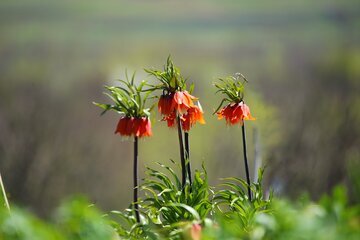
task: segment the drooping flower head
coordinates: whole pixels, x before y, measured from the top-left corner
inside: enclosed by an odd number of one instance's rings
[[[176,121],[177,115],[176,117],[176,113],[175,111],[171,113],[171,114],[163,116],[162,121],[166,121],[167,122],[167,126],[170,128],[176,127],[175,126]]]
[[[171,94],[162,95],[160,96],[158,104],[158,109],[161,114],[166,116],[172,114],[174,111],[175,107],[173,103],[174,95],[173,93],[169,93]]]
[[[231,76],[224,79],[220,78],[220,83],[214,83],[215,87],[218,88],[218,92],[220,92],[227,96],[221,101],[220,106],[216,109],[215,113],[217,113],[219,119],[225,118],[227,124],[232,125],[239,123],[243,126],[244,120],[256,120],[252,116],[250,112],[250,108],[245,104],[243,99],[244,97],[244,83],[247,82],[246,78],[242,74],[238,73],[234,75],[236,76]],[[228,104],[222,108],[222,105],[227,102]],[[243,81],[239,81],[239,77],[243,79]]]
[[[177,91],[173,93],[164,94],[160,96],[158,104],[158,109],[161,114],[165,116],[172,114],[173,112],[184,113],[190,108],[194,107],[195,106],[193,102],[193,100],[197,100],[198,99],[191,95],[185,90],[186,91]]]
[[[199,122],[201,124],[205,124],[205,121],[203,117],[203,112],[201,108],[202,107],[196,106],[193,107],[188,109],[186,113],[182,116],[181,121],[182,125],[182,129],[187,132],[191,130],[189,129],[197,122]]]
[[[141,137],[150,136],[152,135],[151,124],[150,120],[146,117],[138,118],[124,116],[124,117],[120,118],[117,127],[114,134],[118,133],[123,136],[132,136]]]
[[[243,124],[244,119],[245,120],[254,120],[256,119],[251,116],[249,107],[243,102],[239,102],[241,103],[230,103],[224,107],[218,112],[217,111],[218,119],[226,118],[225,119],[228,125],[234,125],[238,123]]]
[[[151,75],[156,77],[160,82],[160,84],[152,86],[152,89],[162,90],[162,94],[159,98],[158,107],[159,112],[163,115],[163,121],[167,121],[168,127],[174,127],[178,116],[180,117],[181,123],[185,131],[189,131],[191,126],[192,126],[197,122],[204,124],[205,122],[203,118],[203,111],[193,103],[198,100],[198,99],[190,94],[186,89],[187,88],[186,81],[182,76],[179,69],[175,67],[173,63],[169,57],[163,71],[146,69],[144,70]],[[190,88],[190,93],[194,86],[193,84]],[[189,120],[191,115],[191,121]]]
[[[185,90],[183,91],[179,91],[175,92],[173,100],[173,102],[175,106],[178,113],[184,113],[195,106],[193,102],[193,100],[197,100],[198,99],[191,95]]]
[[[203,112],[200,106],[194,105],[194,106],[190,108],[183,114],[180,117],[182,129],[186,132],[189,132],[192,126],[198,122],[201,124],[205,124],[205,121],[203,117]],[[162,120],[167,122],[168,127],[173,128],[171,127],[175,127],[176,119],[176,115],[175,110],[173,113],[168,115],[164,116]]]
[[[145,105],[148,97],[148,93],[143,96],[143,88],[147,82],[142,81],[138,87],[134,83],[134,74],[130,81],[126,73],[126,80],[119,80],[121,86],[105,86],[109,93],[105,93],[113,102],[113,104],[107,104],[93,103],[105,110],[101,113],[103,114],[109,110],[113,110],[121,115],[114,134],[119,134],[122,136],[127,136],[142,137],[151,136],[152,134],[150,116],[150,108],[146,108]]]

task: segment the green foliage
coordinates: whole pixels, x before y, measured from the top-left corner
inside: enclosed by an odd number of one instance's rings
[[[218,89],[215,93],[221,93],[225,95],[217,109],[214,111],[215,113],[221,108],[223,104],[227,102],[230,103],[238,103],[242,101],[243,101],[244,95],[244,85],[247,80],[241,73],[237,73],[233,76],[229,76],[224,78],[219,78],[220,82],[214,83],[214,86]],[[242,79],[242,81],[239,80]]]
[[[208,217],[213,208],[212,195],[212,191],[208,184],[207,174],[203,166],[203,171],[195,171],[194,180],[191,186],[187,183],[183,189],[181,183],[173,169],[158,162],[158,166],[165,172],[158,171],[149,167],[147,169],[147,174],[149,177],[145,179],[141,188],[144,192],[146,197],[143,201],[140,201],[141,213],[141,224],[137,223],[132,209],[128,208],[124,212],[112,211],[112,224],[119,236],[125,239],[181,239],[187,234],[187,230],[195,223],[199,224],[211,221]]]
[[[43,240],[49,239],[60,240],[65,240],[66,238],[57,231],[56,231],[54,227],[49,224],[47,224],[36,218],[29,213],[16,207],[12,207],[11,213],[4,208],[0,208],[0,239],[5,240],[9,239],[10,240],[14,239],[19,240],[26,240],[31,239],[38,240],[36,239]]]
[[[105,110],[101,114],[105,113],[109,110],[113,110],[119,113],[129,117],[135,117],[139,118],[145,116],[150,117],[150,108],[146,108],[145,105],[149,95],[152,92],[147,92],[143,97],[141,93],[143,89],[146,84],[146,81],[142,81],[137,87],[134,82],[135,78],[135,72],[132,76],[130,80],[126,71],[126,80],[117,80],[122,84],[119,86],[105,86],[105,88],[110,93],[105,93],[113,102],[113,104],[107,104],[93,103],[97,106]]]
[[[250,187],[253,197],[251,201],[248,198],[246,191],[248,184],[242,179],[233,177],[224,179],[224,183],[220,185],[226,189],[221,189],[216,192],[214,199],[217,211],[217,215],[220,215],[230,219],[236,218],[238,223],[240,227],[244,229],[248,229],[253,223],[254,218],[255,214],[270,211],[269,206],[273,197],[271,192],[269,199],[265,199],[263,194],[262,183],[264,169],[259,169],[258,174],[258,182],[252,183]]]
[[[14,239],[19,240],[27,240],[31,239],[38,240],[97,240],[101,239],[108,240],[115,239],[116,234],[96,208],[92,206],[83,198],[77,198],[65,203],[58,209],[55,220],[47,223],[35,217],[31,214],[25,211],[15,207],[12,208],[10,213],[7,209],[0,208],[0,240],[10,240]]]
[[[236,178],[226,178],[219,187],[226,189],[220,189],[213,194],[211,189],[208,185],[205,169],[195,172],[194,184],[190,191],[189,185],[182,189],[174,171],[169,167],[159,164],[167,173],[148,168],[149,180],[145,181],[142,188],[149,196],[141,202],[141,223],[137,223],[132,209],[128,209],[123,212],[113,211],[104,217],[97,209],[81,197],[64,203],[55,214],[55,219],[46,223],[27,212],[14,206],[10,212],[4,208],[0,209],[0,239],[70,240],[115,239],[196,239],[192,228],[196,225],[201,233],[201,240],[225,239],[247,239],[251,240],[270,239],[283,240],[288,239],[351,240],[360,239],[360,204],[348,205],[346,190],[342,187],[335,188],[331,196],[325,196],[317,203],[306,200],[291,202],[287,200],[274,198],[265,199],[261,185],[263,170],[259,171],[259,180],[251,185],[253,200],[249,201],[245,193],[247,186],[245,182]]]
[[[146,197],[143,202],[144,214],[148,217],[148,222],[157,226],[159,230],[159,234],[163,236],[176,236],[182,232],[182,228],[194,222],[202,222],[209,214],[213,207],[212,204],[212,191],[208,184],[207,174],[203,166],[203,171],[195,171],[193,183],[190,187],[188,182],[183,189],[181,183],[173,169],[162,164],[158,163],[158,164],[166,173],[161,172],[148,167],[147,172],[148,178],[144,180],[144,183],[141,188],[145,191]]]
[[[170,55],[167,59],[167,61],[163,71],[159,70],[149,69],[145,69],[145,72],[149,73],[152,76],[156,77],[161,83],[162,84],[156,85],[151,85],[151,90],[162,89],[162,90],[167,92],[167,93],[186,90],[186,79],[184,79],[180,72],[180,69],[174,65],[170,57]],[[193,87],[191,84],[190,88],[190,92],[192,91]]]
[[[218,187],[226,187],[231,189],[222,189],[216,192],[214,198],[214,193],[211,187],[209,187],[207,173],[203,165],[203,171],[195,171],[193,184],[191,186],[187,183],[183,189],[181,183],[173,169],[158,162],[159,167],[165,172],[147,168],[147,172],[148,178],[144,179],[144,184],[140,187],[145,193],[146,197],[141,203],[142,220],[141,224],[137,224],[133,212],[130,208],[122,212],[112,212],[121,219],[113,222],[115,228],[120,236],[127,239],[156,239],[160,238],[169,239],[181,239],[188,235],[193,224],[200,224],[206,228],[213,228],[220,221],[236,221],[239,232],[245,232],[253,226],[256,214],[270,212],[269,208],[272,198],[265,200],[263,194],[262,181],[263,169],[259,170],[259,177],[257,182],[252,184],[251,189],[254,196],[252,201],[249,201],[244,190],[247,186],[245,182],[237,178],[227,178],[225,182]]]
[[[146,236],[151,236],[151,232],[150,231],[146,231],[147,227],[146,223],[145,225],[137,223],[135,216],[134,210],[130,207],[123,212],[119,211],[111,211],[109,215],[111,225],[122,239],[135,239],[146,238]]]
[[[162,169],[166,170],[167,174],[148,168],[148,175],[151,176],[142,187],[148,194],[142,205],[142,224],[137,224],[131,209],[121,213],[117,213],[127,220],[127,230],[118,235],[127,239],[192,239],[192,227],[196,224],[200,224],[202,239],[324,239],[357,239],[360,235],[360,205],[348,206],[344,189],[340,187],[335,189],[332,197],[326,196],[317,204],[307,200],[302,202],[292,203],[286,200],[273,199],[272,192],[267,200],[264,196],[264,191],[262,187],[262,179],[264,170],[260,168],[258,181],[251,185],[253,199],[249,201],[246,193],[247,185],[245,181],[237,178],[226,178],[214,195],[207,183],[206,171],[195,173],[194,187],[191,192],[188,185],[183,190],[173,170],[166,166],[159,164]],[[201,204],[204,197],[206,204]],[[185,199],[186,194],[190,200]]]
[[[207,174],[204,167],[203,172],[195,170],[194,180],[191,186],[187,183],[183,189],[180,182],[180,181],[172,168],[159,163],[158,164],[159,166],[168,172],[172,179],[166,174],[148,167],[147,174],[151,177],[144,180],[144,184],[142,185],[142,189],[145,190],[147,197],[144,201],[145,205],[144,206],[147,210],[147,215],[150,216],[153,222],[165,225],[170,225],[178,222],[195,220],[199,221],[204,219],[212,208],[211,196],[212,192],[208,184]]]
[[[240,215],[235,212],[232,214],[230,219],[227,215],[217,215],[218,228],[205,228],[203,234],[203,239],[250,239],[254,240],[263,239],[275,239],[279,240],[292,239],[321,239],[333,240],[342,239],[359,239],[360,235],[360,205],[350,206],[346,204],[346,194],[344,194],[344,188],[339,187],[334,190],[333,197],[325,196],[318,204],[307,201],[307,202],[292,203],[286,200],[274,199],[267,207],[268,211],[260,211],[255,214],[251,226],[244,228],[239,225],[242,219]]]
[[[94,206],[89,204],[84,198],[78,198],[71,201],[65,202],[58,210],[56,214],[56,224],[59,230],[65,235],[66,239],[83,240],[81,239],[91,240],[106,239],[110,239],[114,236],[114,232],[109,226],[107,222],[102,217],[99,211]]]

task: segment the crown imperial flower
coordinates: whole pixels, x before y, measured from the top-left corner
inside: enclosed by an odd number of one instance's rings
[[[175,105],[176,109],[179,113],[184,113],[189,109],[194,107],[195,106],[193,102],[193,100],[194,100],[198,99],[188,93],[187,91],[176,91],[174,95],[173,101]]]
[[[150,120],[146,117],[139,118],[129,117],[126,116],[121,118],[120,119],[118,123],[115,132],[115,134],[119,133],[120,135],[125,136],[148,137],[147,136],[152,136],[151,124]]]
[[[201,108],[197,106],[196,106],[189,108],[185,114],[182,117],[181,121],[183,130],[187,132],[191,130],[189,129],[197,122],[199,122],[201,124],[205,124],[205,121],[203,117],[203,112]]]
[[[244,120],[255,120],[255,118],[251,116],[250,110],[248,106],[243,102],[239,102],[241,103],[230,103],[224,107],[218,112],[217,111],[218,119],[226,118],[225,119],[227,123],[227,124],[232,125],[239,123],[242,125]]]
[[[175,107],[173,103],[174,94],[172,92],[171,94],[161,95],[159,99],[158,106],[158,110],[161,114],[166,116],[172,114],[174,111]]]
[[[256,120],[252,116],[250,112],[250,108],[245,104],[243,99],[244,95],[244,83],[247,82],[246,78],[242,74],[238,73],[234,76],[230,76],[225,78],[219,78],[220,82],[214,84],[217,89],[218,87],[218,92],[224,93],[225,97],[221,102],[217,110],[213,113],[217,113],[218,119],[223,119],[224,117],[228,125],[233,125],[239,123],[243,126],[244,120]],[[222,106],[224,102],[229,103],[223,107]],[[245,81],[239,81],[239,78],[241,78]]]
[[[126,73],[126,81],[122,80],[118,81],[123,84],[120,86],[104,86],[110,92],[105,94],[113,100],[113,104],[105,104],[93,103],[96,105],[104,109],[103,114],[109,110],[113,110],[121,114],[120,118],[115,131],[115,134],[119,134],[122,136],[147,137],[152,135],[150,116],[150,109],[145,107],[146,101],[148,95],[142,96],[142,89],[146,82],[142,81],[138,87],[134,83],[134,74],[131,80],[129,80]]]
[[[202,110],[197,106],[193,102],[198,99],[189,93],[194,85],[191,86],[188,93],[185,80],[180,73],[180,70],[176,67],[174,65],[169,56],[167,62],[164,68],[164,71],[146,69],[146,72],[155,77],[160,81],[160,84],[152,86],[151,90],[162,90],[162,94],[159,98],[158,109],[163,116],[162,120],[167,122],[168,127],[175,127],[176,122],[178,132],[182,177],[182,186],[184,189],[186,182],[187,175],[191,186],[192,183],[190,161],[186,163],[185,159],[189,159],[189,130],[196,122],[205,123]],[[185,132],[184,136],[185,140],[185,144],[183,140],[183,129]]]
[[[198,100],[198,99],[190,94],[186,89],[186,81],[181,75],[179,69],[174,66],[172,61],[168,57],[167,63],[163,71],[153,70],[146,70],[149,74],[155,76],[161,83],[161,84],[153,86],[153,89],[159,89],[163,91],[163,94],[159,97],[158,106],[158,110],[163,116],[162,120],[167,122],[168,127],[174,127],[177,119],[180,119],[182,127],[184,131],[189,131],[192,126],[197,122],[204,124],[203,111],[193,103]]]

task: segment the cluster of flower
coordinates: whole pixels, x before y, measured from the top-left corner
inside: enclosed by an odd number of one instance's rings
[[[194,100],[198,100],[197,98],[191,95],[186,91],[177,91],[161,95],[158,104],[158,110],[163,116],[162,120],[167,122],[168,127],[174,127],[177,119],[180,119],[182,129],[187,132],[198,122],[201,124],[205,124],[203,113],[200,103],[194,105]],[[152,135],[151,124],[149,117],[137,117],[122,116],[119,121],[115,133],[118,133],[123,136],[130,136],[143,137]],[[250,108],[242,101],[240,102],[234,102],[230,103],[217,112],[218,119],[226,118],[225,119],[228,125],[234,125],[239,123],[242,125],[244,120],[254,120],[250,112]]]

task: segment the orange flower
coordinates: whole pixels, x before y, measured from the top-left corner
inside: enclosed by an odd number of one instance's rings
[[[244,103],[243,102],[242,108],[243,116],[243,120],[256,120],[256,118],[252,117],[250,112],[250,108]]]
[[[136,119],[138,123],[136,126],[136,129],[134,126],[134,132],[135,136],[140,137],[150,136],[152,135],[151,122],[148,118],[144,117],[143,117],[139,119]]]
[[[203,117],[203,113],[201,109],[197,106],[194,105],[194,106],[188,109],[187,112],[180,117],[182,128],[184,131],[188,132],[193,125],[197,122],[201,124],[205,124],[205,121]],[[167,121],[168,128],[169,127],[174,127],[177,120],[176,119],[176,113],[175,111],[171,114],[163,117],[162,121]]]
[[[131,136],[131,127],[133,119],[134,118],[125,117],[121,117],[119,121],[116,129],[115,134],[118,133],[121,135],[126,136]],[[128,126],[129,124],[129,128]]]
[[[174,127],[175,125],[176,117],[176,113],[174,110],[172,113],[168,115],[163,117],[162,121],[167,121],[168,128],[169,127]]]
[[[202,232],[202,228],[200,224],[193,224],[190,230],[191,239],[194,240],[200,240],[201,238]]]
[[[194,105],[193,107],[189,108],[185,114],[183,116],[181,120],[183,130],[187,132],[188,132],[193,125],[197,122],[198,122],[201,124],[205,124],[205,121],[203,117],[203,112],[199,107]]]
[[[176,109],[179,113],[183,113],[185,112],[190,108],[194,106],[193,100],[196,100],[196,98],[188,93],[187,91],[177,91],[177,92],[164,95],[161,96],[158,103],[158,109],[161,114],[166,116],[172,114]]]
[[[194,100],[198,99],[188,93],[187,91],[178,91],[174,93],[173,103],[175,106],[175,107],[179,113],[185,113],[189,108],[194,107],[193,99]]]
[[[173,103],[174,94],[172,92],[171,94],[165,95],[161,95],[161,96],[158,103],[158,108],[159,112],[163,115],[169,115],[173,113],[175,108],[175,106]]]
[[[234,125],[240,122],[241,126],[242,125],[244,120],[254,120],[256,119],[251,116],[249,107],[245,104],[245,103],[242,102],[238,103],[231,103],[227,105],[223,108],[217,113],[218,117],[218,119],[222,119],[224,116],[227,123],[227,124]]]
[[[116,129],[115,134],[118,133],[123,136],[132,136],[141,137],[150,136],[152,135],[151,124],[150,120],[149,119],[145,117],[139,118],[129,117],[125,116],[125,117],[120,118]]]
[[[189,131],[192,126],[197,122],[204,124],[205,122],[203,116],[203,112],[198,106],[194,105],[193,100],[197,99],[186,91],[176,91],[178,92],[167,94],[163,94],[160,98],[158,104],[158,108],[159,112],[163,115],[162,121],[167,121],[168,127],[173,127],[175,126],[177,114],[181,115],[180,116],[182,127],[184,131]]]

